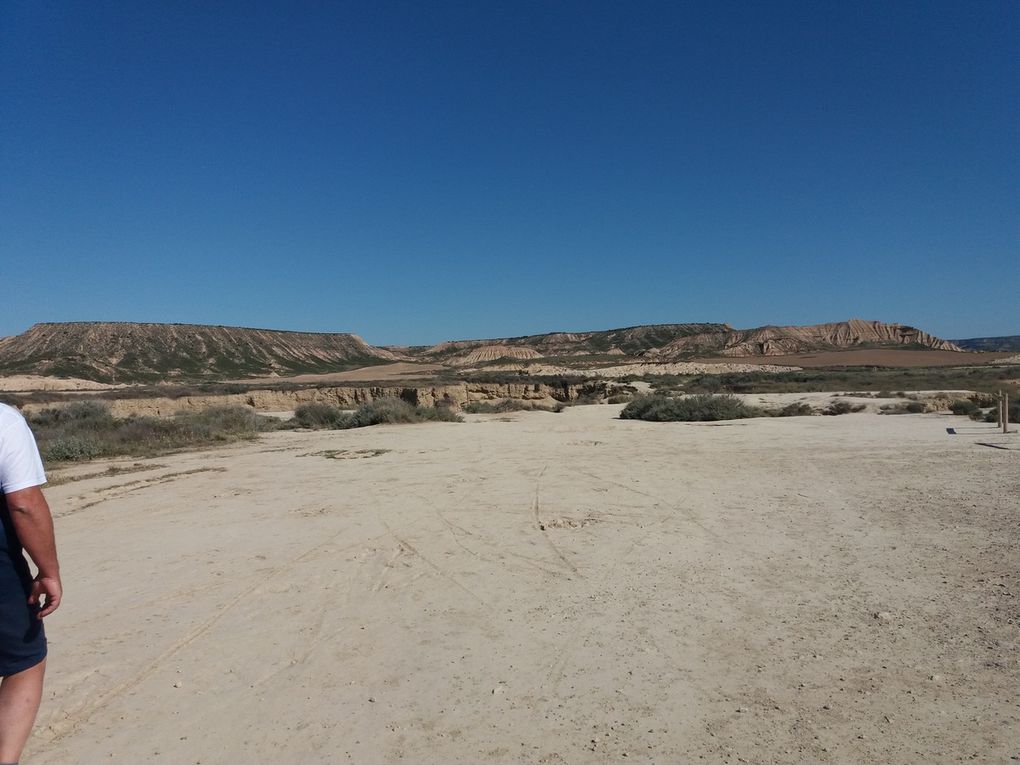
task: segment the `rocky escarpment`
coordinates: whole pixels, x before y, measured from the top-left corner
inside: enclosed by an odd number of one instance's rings
[[[460,383],[445,385],[410,387],[388,386],[332,386],[290,390],[262,389],[241,393],[173,397],[115,398],[107,401],[112,414],[117,417],[138,416],[168,417],[180,412],[194,411],[217,406],[246,406],[262,412],[292,411],[303,403],[325,403],[344,408],[353,408],[380,398],[395,397],[420,406],[448,406],[456,410],[471,402],[512,399],[545,402],[570,402],[582,397],[605,396],[613,384],[600,381],[556,385],[537,383]],[[22,411],[31,412],[55,405],[51,403],[27,403],[22,406]]]
[[[731,330],[721,333],[704,333],[676,339],[660,349],[651,349],[645,353],[646,358],[658,361],[713,355],[732,357],[772,356],[791,355],[814,351],[827,351],[866,347],[906,347],[953,351],[963,351],[958,346],[913,327],[900,324],[854,319],[844,322],[803,326],[768,326],[745,330]]]
[[[49,375],[81,378],[103,382],[125,382],[279,375],[325,372],[397,360],[398,356],[390,351],[370,346],[359,337],[348,333],[311,333],[186,324],[82,322],[37,324],[21,335],[0,339],[0,373]]]

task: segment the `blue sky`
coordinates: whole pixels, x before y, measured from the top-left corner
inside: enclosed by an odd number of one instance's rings
[[[740,327],[869,318],[909,323],[946,337],[1020,333],[1020,8],[1017,2],[524,2],[31,2],[4,0],[0,10],[0,335],[16,334],[38,321],[105,320],[187,322],[358,333],[374,344],[398,344],[684,321],[726,321]]]

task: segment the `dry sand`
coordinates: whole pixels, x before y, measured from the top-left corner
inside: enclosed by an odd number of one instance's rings
[[[282,432],[225,449],[116,464],[123,472],[98,476],[110,463],[76,467],[47,491],[57,517],[67,591],[65,604],[49,621],[51,656],[46,696],[24,763],[83,763],[601,763],[640,762],[864,763],[1001,762],[1020,756],[1020,576],[1020,435],[996,436],[994,427],[944,415],[811,417],[712,424],[656,424],[612,419],[620,407],[588,406],[562,412],[469,416],[468,421],[329,432]]]

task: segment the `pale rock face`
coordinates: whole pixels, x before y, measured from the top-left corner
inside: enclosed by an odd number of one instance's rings
[[[200,410],[218,406],[245,406],[264,412],[292,411],[303,403],[325,403],[349,410],[379,398],[396,397],[415,405],[427,406],[446,405],[458,410],[470,402],[512,399],[538,401],[548,403],[573,401],[583,395],[606,395],[608,385],[600,380],[579,384],[549,385],[537,383],[460,383],[444,385],[410,387],[388,386],[336,386],[286,390],[262,389],[233,394],[186,396],[177,398],[161,397],[109,400],[110,413],[117,417],[140,416],[169,417],[181,412]],[[28,403],[21,409],[28,414],[54,405],[48,403]]]
[[[541,354],[533,349],[528,347],[497,344],[478,347],[465,354],[453,357],[446,362],[457,366],[478,364],[506,358],[511,359],[524,360],[541,358]]]
[[[698,353],[714,353],[721,356],[736,357],[789,355],[816,350],[834,350],[873,345],[917,345],[934,350],[963,351],[958,346],[915,328],[903,325],[853,319],[845,322],[804,326],[769,326],[746,330],[732,330],[724,334],[702,334],[679,338],[662,348],[648,354],[662,360]]]

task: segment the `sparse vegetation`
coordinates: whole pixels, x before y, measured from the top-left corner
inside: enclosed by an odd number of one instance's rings
[[[997,396],[991,393],[982,393],[978,392],[971,395],[967,398],[980,408],[987,408],[996,406],[998,401]]]
[[[171,418],[139,417],[116,418],[105,403],[97,401],[81,401],[61,407],[49,407],[27,417],[36,437],[43,458],[47,463],[79,461],[114,456],[149,456],[185,448],[192,448],[257,437],[259,433],[292,427],[343,429],[395,422],[462,421],[449,407],[416,407],[400,399],[384,398],[364,405],[354,412],[347,412],[327,404],[307,404],[300,407],[291,421],[283,422],[275,418],[256,414],[251,408],[237,406],[212,407],[194,412],[181,412]]]
[[[343,427],[343,423],[350,417],[350,413],[330,404],[314,402],[300,405],[294,411],[293,423],[299,427],[311,429],[337,429]]]
[[[273,418],[257,415],[253,410],[243,407],[214,407],[196,412],[183,413],[168,419],[145,417],[114,418],[105,404],[95,401],[81,401],[62,407],[47,408],[27,417],[36,436],[43,459],[48,463],[78,461],[123,455],[148,456],[187,447],[195,447],[257,437],[258,433],[279,428],[280,422]]]
[[[854,391],[877,391],[880,398],[905,397],[905,390],[971,390],[990,393],[1000,389],[1010,391],[1011,398],[1020,395],[1020,385],[1015,382],[1020,376],[1020,365],[1004,366],[942,367],[919,368],[855,367],[814,368],[788,372],[754,372],[690,375],[667,375],[643,376],[657,392],[667,388],[681,388],[690,393],[728,392],[733,393],[791,393],[841,390]]]
[[[912,400],[908,400],[891,404],[887,404],[880,407],[880,413],[894,415],[923,413],[927,411],[927,406],[923,402]]]
[[[364,404],[353,412],[346,412],[336,407],[326,404],[314,404],[304,405],[296,410],[294,419],[290,422],[299,427],[318,429],[348,429],[390,423],[413,423],[431,421],[460,422],[462,418],[449,407],[441,406],[435,407],[415,406],[399,398],[387,397]]]
[[[1007,420],[1010,423],[1020,423],[1020,402],[1015,401],[1011,401],[1009,405]],[[993,423],[998,421],[997,407],[993,407],[984,414],[984,422]]]
[[[780,417],[803,416],[809,416],[814,413],[812,407],[806,403],[802,402],[797,402],[789,404],[782,408],[774,412],[774,416]]]
[[[549,406],[536,401],[516,399],[506,399],[498,401],[480,401],[470,402],[462,408],[464,412],[473,414],[494,413],[505,413],[519,411],[554,411],[554,407]]]
[[[729,420],[763,416],[763,411],[748,406],[732,395],[697,394],[692,396],[678,397],[658,395],[640,396],[629,403],[621,412],[620,419],[637,419],[649,421],[712,421]]]
[[[851,402],[843,400],[836,400],[820,411],[823,415],[832,416],[836,416],[854,413],[858,413],[866,409],[866,405],[862,404],[854,404]]]

